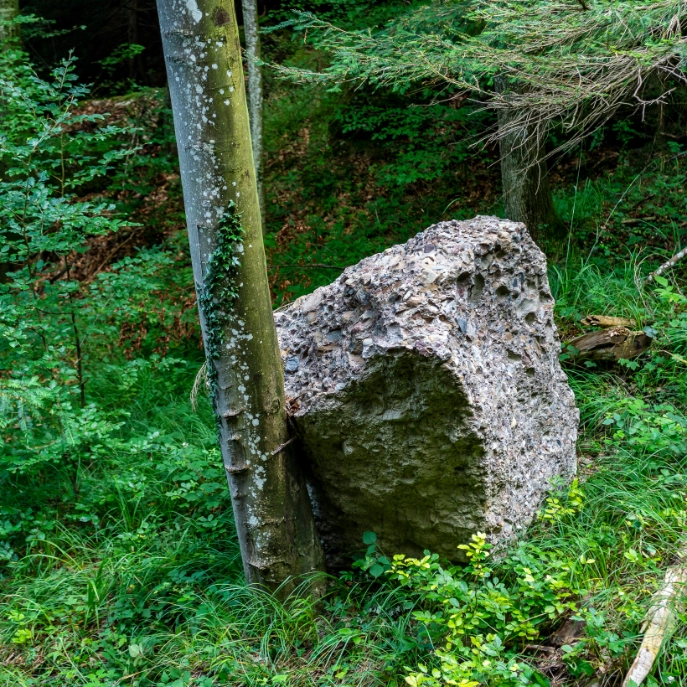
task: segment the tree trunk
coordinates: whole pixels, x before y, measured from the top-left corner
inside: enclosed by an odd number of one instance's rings
[[[248,80],[248,96],[252,142],[261,211],[264,217],[265,208],[263,178],[263,107],[262,76],[261,67],[256,63],[261,55],[259,27],[258,5],[257,0],[242,0],[243,19],[245,36]]]
[[[289,447],[282,369],[269,291],[234,0],[157,0],[176,134],[192,261],[214,406],[247,580],[274,590],[292,576],[323,568],[323,559],[304,479]],[[284,594],[294,586],[292,582],[281,587]]]
[[[125,7],[127,18],[127,38],[129,44],[138,44],[138,0],[130,0]],[[133,56],[128,58],[128,67],[129,77],[133,82],[137,75],[137,56]]]
[[[566,229],[555,209],[549,182],[547,165],[545,159],[545,141],[538,138],[534,132],[517,130],[499,136],[500,158],[505,215],[509,220],[525,223],[532,237],[537,241],[562,238],[565,234]],[[498,109],[498,126],[501,131],[506,131],[513,116],[508,110]],[[503,77],[497,77],[495,85],[497,90],[502,93],[515,90],[515,86]]]
[[[19,14],[19,0],[0,0],[0,42],[4,42],[13,38],[18,38],[19,34],[19,28],[17,24],[9,26],[4,23],[13,21]]]

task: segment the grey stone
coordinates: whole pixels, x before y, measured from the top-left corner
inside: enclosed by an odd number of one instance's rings
[[[361,548],[362,533],[374,530],[385,553],[419,555],[426,548],[454,560],[462,559],[457,547],[481,530],[493,541],[510,539],[533,518],[553,480],[569,481],[576,472],[575,446],[579,414],[558,359],[560,344],[553,320],[553,302],[547,278],[546,259],[522,225],[488,216],[468,221],[440,222],[409,240],[346,269],[336,281],[274,313],[286,369],[286,393],[309,473],[309,486],[319,530],[331,566],[343,565],[347,555]]]
[[[284,364],[284,369],[287,374],[291,374],[297,371],[299,367],[299,360],[296,356],[292,356],[287,358]]]

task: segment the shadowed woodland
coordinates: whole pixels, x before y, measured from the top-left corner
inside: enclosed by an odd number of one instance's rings
[[[682,0],[247,0],[157,0],[0,0],[0,651],[0,685],[108,687],[335,686],[619,686],[687,685],[687,616],[683,602],[687,527],[687,300],[683,254],[687,232],[687,4]],[[524,223],[545,255],[561,345],[560,360],[580,411],[576,479],[553,484],[528,529],[497,547],[481,532],[462,544],[458,565],[429,550],[415,558],[381,547],[371,526],[339,569],[326,571],[305,524],[295,471],[282,380],[279,413],[252,416],[258,437],[270,436],[285,486],[270,504],[274,521],[291,512],[305,563],[290,561],[281,569],[253,566],[261,544],[250,532],[250,510],[233,512],[231,490],[242,489],[224,450],[232,410],[219,363],[233,322],[258,321],[272,337],[271,311],[334,281],[346,267],[409,239],[437,222],[490,214]],[[199,207],[187,199],[202,196],[199,154],[174,133],[207,110],[181,114],[182,88],[168,78],[191,38],[174,28],[177,4],[194,31],[212,25],[206,49],[234,61],[232,69],[206,69],[238,80],[211,108],[226,100],[226,128],[246,134],[217,179],[243,193],[207,222],[217,233],[204,240]],[[248,302],[242,274],[261,275],[263,244],[267,273]],[[644,674],[637,679],[641,646],[652,657]],[[246,364],[265,365],[250,349]],[[244,52],[231,52],[236,30]],[[197,257],[214,245],[213,260]]]

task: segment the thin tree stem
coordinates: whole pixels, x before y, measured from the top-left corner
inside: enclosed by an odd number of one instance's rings
[[[80,394],[80,407],[85,408],[85,382],[83,372],[83,366],[82,345],[81,338],[73,303],[73,294],[69,291],[70,313],[70,317],[74,338],[76,354],[76,364],[77,378]],[[70,267],[65,255],[64,260],[68,280],[71,280]]]
[[[261,51],[259,31],[259,20],[257,0],[242,0],[242,4],[246,49],[248,84],[248,98],[251,132],[251,136],[261,212],[264,218],[265,208],[263,178],[263,97],[262,86],[262,72],[258,61],[261,56]]]

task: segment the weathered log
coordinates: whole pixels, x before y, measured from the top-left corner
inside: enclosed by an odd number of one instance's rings
[[[675,627],[675,615],[684,609],[684,603],[683,599],[687,582],[687,545],[679,552],[680,563],[668,568],[663,584],[653,597],[651,606],[641,630],[644,634],[643,640],[637,655],[623,682],[622,687],[639,687],[649,674],[665,640],[669,637]]]
[[[636,327],[637,324],[635,319],[600,315],[589,315],[581,320],[581,324],[585,326],[606,328],[617,327]]]
[[[631,359],[638,356],[650,347],[652,340],[648,335],[641,331],[632,331],[626,327],[613,327],[608,329],[588,333],[574,339],[566,345],[566,350],[575,358],[611,362],[616,362],[621,359]]]

